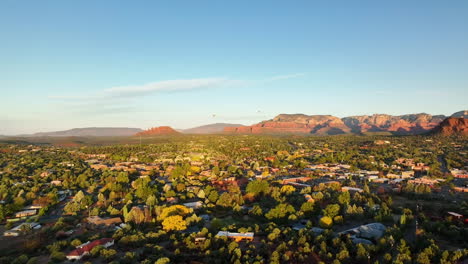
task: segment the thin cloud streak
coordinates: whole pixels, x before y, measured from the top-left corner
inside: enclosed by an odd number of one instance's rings
[[[300,77],[306,75],[303,73],[296,73],[294,74],[274,76],[263,80],[237,80],[226,78],[202,78],[174,80],[168,80],[148,83],[141,85],[118,86],[105,89],[89,95],[54,95],[48,96],[49,99],[60,100],[71,100],[90,101],[106,99],[126,99],[164,92],[180,92],[204,89],[221,88],[230,88],[242,86],[249,84],[268,82],[273,81],[290,79]]]
[[[305,76],[307,74],[303,73],[296,73],[292,74],[284,75],[279,75],[271,77],[265,80],[268,81],[284,80],[291,79]]]
[[[225,78],[199,78],[201,79],[178,80],[170,80],[150,83],[138,86],[125,86],[113,87],[102,91],[106,94],[116,96],[136,96],[149,94],[155,92],[180,91],[199,89],[206,88],[210,88],[221,87],[227,85],[232,81]]]

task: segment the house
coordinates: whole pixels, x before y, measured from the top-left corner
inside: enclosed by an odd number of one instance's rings
[[[464,178],[462,179],[468,178],[468,172],[465,170],[455,169],[453,169],[450,171],[452,175],[456,178]]]
[[[120,217],[108,218],[102,218],[98,216],[91,216],[87,218],[88,223],[98,226],[105,226],[107,227],[121,224],[122,222],[122,221]]]
[[[176,197],[167,197],[166,199],[167,203],[172,203],[170,204],[176,203],[178,202],[178,198]]]
[[[291,178],[283,179],[282,182],[283,185],[287,184],[296,183],[302,183],[312,180],[312,178],[308,177],[294,177],[296,178]]]
[[[220,236],[225,236],[238,242],[245,240],[253,241],[254,237],[254,233],[253,232],[241,233],[233,233],[225,231],[219,231],[216,236],[222,237]]]
[[[26,210],[15,213],[15,217],[18,218],[25,217],[29,216],[36,215],[37,211],[33,209],[34,210]]]
[[[306,202],[311,202],[311,203],[315,202],[315,201],[310,194],[304,194],[304,199],[305,197]]]
[[[363,192],[363,189],[354,187],[344,186],[342,188],[341,186],[341,191],[356,192]]]
[[[379,178],[377,175],[371,175],[367,176],[368,181],[372,181]]]
[[[189,208],[194,209],[198,209],[202,207],[203,205],[204,204],[200,201],[196,201],[196,202],[183,203],[183,205]]]
[[[72,251],[66,256],[68,260],[79,260],[85,256],[90,254],[91,250],[95,247],[98,246],[102,246],[106,248],[110,247],[110,246],[114,245],[114,240],[111,238],[102,238],[102,239],[91,241],[93,242],[88,242],[77,247],[78,248]]]
[[[401,178],[405,179],[408,178],[414,177],[414,171],[404,171],[402,172],[401,173]]]
[[[43,208],[43,206],[38,204],[34,204],[27,206],[22,209],[26,210],[39,209]]]
[[[351,239],[358,238],[376,241],[381,238],[384,234],[386,230],[386,228],[383,224],[379,223],[369,223],[371,224],[364,225],[354,228],[338,233],[338,235],[350,235]],[[361,241],[357,243],[361,243],[364,241]]]
[[[457,192],[464,192],[462,193],[468,192],[468,187],[454,187],[453,190]]]
[[[417,178],[413,180],[409,180],[408,183],[417,184],[423,184],[432,186],[439,183],[444,181],[444,179],[433,179],[425,177],[421,177],[423,178]]]
[[[62,185],[62,181],[58,180],[54,180],[50,182],[51,184],[57,186],[61,186]]]
[[[375,179],[371,182],[383,184],[384,183],[386,183],[390,180],[386,178],[378,178],[376,179]]]
[[[40,224],[35,222],[30,222],[32,223],[23,223],[15,227],[10,230],[4,232],[4,236],[18,236],[22,234],[25,229],[36,230],[41,228],[41,226]]]
[[[454,218],[454,219],[461,220],[463,219],[463,215],[453,212],[448,212],[446,213]]]

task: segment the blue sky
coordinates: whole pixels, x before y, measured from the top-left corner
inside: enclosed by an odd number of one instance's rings
[[[184,128],[218,122],[250,124],[273,117],[281,113],[330,114],[340,116],[380,113],[399,114],[423,112],[448,115],[468,107],[468,1],[200,1],[22,1],[6,0],[0,2],[0,89],[1,93],[0,116],[0,134],[15,134],[93,126],[120,126],[145,128],[162,125]]]

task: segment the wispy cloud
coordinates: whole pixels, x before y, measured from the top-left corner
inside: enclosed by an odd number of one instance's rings
[[[143,85],[129,86],[121,86],[109,88],[103,91],[105,94],[117,96],[127,96],[129,95],[134,96],[145,95],[150,94],[156,92],[161,92],[182,91],[198,89],[222,87],[230,84],[233,81],[225,78],[201,78],[199,79],[177,80],[171,80],[156,82],[148,83]]]
[[[263,83],[273,81],[290,79],[300,77],[306,75],[303,73],[294,73],[296,74],[281,75],[273,76],[269,78],[261,80],[238,80],[218,77],[214,78],[199,78],[191,79],[169,80],[148,83],[139,85],[117,86],[101,90],[93,94],[81,95],[54,95],[48,97],[51,99],[66,100],[77,101],[93,101],[103,99],[125,99],[149,95],[164,92],[171,92],[188,91],[213,88],[229,88],[242,86],[248,84]]]
[[[305,76],[307,74],[303,73],[293,73],[295,74],[280,75],[274,76],[267,79],[265,80],[270,81],[283,80],[296,78]]]
[[[237,81],[224,78],[197,78],[199,79],[175,80],[169,80],[149,83],[140,85],[120,86],[113,87],[102,90],[94,94],[88,95],[58,96],[48,96],[52,99],[79,99],[77,100],[120,98],[125,98],[143,96],[159,92],[166,92],[185,91],[209,88],[217,88],[226,87],[237,82]]]

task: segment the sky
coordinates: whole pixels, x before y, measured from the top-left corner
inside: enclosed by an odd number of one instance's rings
[[[412,113],[449,114],[468,108],[468,0],[434,1],[429,0],[413,1],[212,1],[87,1],[40,1],[2,0],[0,5],[0,135],[6,135],[61,130],[79,127],[136,127],[144,129],[155,126],[168,125],[178,129],[219,122],[249,124],[272,118],[281,113],[328,114],[340,117],[379,113],[399,115]]]

